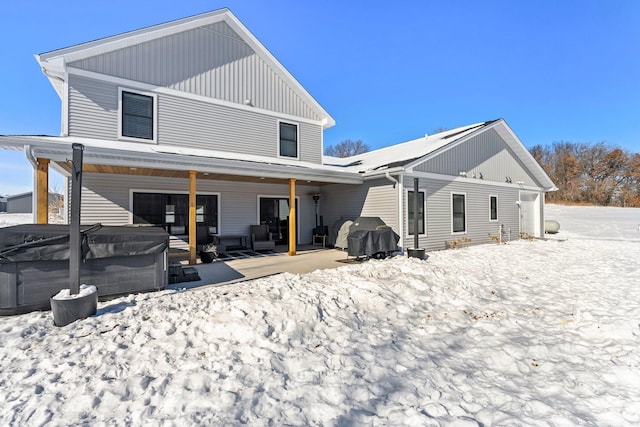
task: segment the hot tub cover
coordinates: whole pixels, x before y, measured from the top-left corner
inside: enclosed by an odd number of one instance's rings
[[[83,259],[94,259],[121,256],[154,254],[162,252],[168,248],[168,234],[162,227],[114,226],[102,226],[98,224],[90,226],[85,225],[81,226],[82,242],[82,253]],[[69,245],[70,229],[69,225],[45,224],[27,224],[0,228],[0,263],[51,260],[69,260]]]

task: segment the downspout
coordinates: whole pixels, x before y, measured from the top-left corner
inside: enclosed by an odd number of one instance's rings
[[[397,186],[398,200],[398,226],[400,238],[399,244],[400,248],[404,251],[404,247],[403,218],[403,206],[402,187],[403,189],[402,180],[402,175],[400,175],[400,181],[391,176],[388,171],[385,171],[385,177],[393,183],[393,187],[396,188]]]
[[[36,224],[37,220],[37,173],[38,167],[37,162],[33,154],[31,145],[24,145],[24,152],[27,159],[32,166],[33,171],[32,172],[32,223]]]

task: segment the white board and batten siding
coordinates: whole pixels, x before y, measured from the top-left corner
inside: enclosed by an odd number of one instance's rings
[[[231,28],[223,21],[148,41],[122,49],[69,63],[70,67],[193,94],[240,104],[248,100],[257,108],[318,121],[323,118],[304,100]]]
[[[502,238],[517,240],[519,229],[519,209],[517,203],[520,191],[515,187],[501,186],[495,186],[462,180],[450,181],[420,178],[419,189],[425,192],[426,200],[426,219],[427,229],[426,235],[419,235],[420,247],[429,250],[438,250],[448,248],[448,242],[465,237],[471,240],[470,244],[489,243],[493,241],[489,235],[498,237],[501,224],[504,228],[505,234]],[[466,210],[466,233],[452,233],[452,195],[454,194],[465,194]],[[408,234],[408,191],[413,191],[413,187],[406,187],[404,198],[404,215],[405,245],[412,248],[414,236]],[[498,221],[490,221],[490,196],[496,196],[498,201]],[[411,181],[410,177],[405,177],[405,184]]]
[[[82,224],[102,223],[104,225],[123,225],[132,223],[131,191],[174,193],[188,193],[188,179],[88,173],[83,173],[82,207]],[[258,196],[289,198],[289,184],[263,184],[207,180],[198,180],[196,184],[196,194],[217,194],[219,207],[219,234],[247,234],[249,225],[258,224]],[[318,192],[319,188],[299,185],[296,189],[299,206],[298,240],[301,245],[311,243],[312,231],[315,226],[315,205],[310,195]]]
[[[279,119],[275,116],[164,94],[157,94],[157,144],[163,145],[181,146],[271,157],[278,157],[278,145]],[[118,85],[111,83],[85,77],[72,75],[69,79],[69,135],[73,136],[111,140],[118,140]],[[299,160],[318,164],[321,162],[322,126],[318,124],[283,120],[298,125],[299,133]]]

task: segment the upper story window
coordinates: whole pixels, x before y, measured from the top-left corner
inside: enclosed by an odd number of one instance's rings
[[[292,124],[284,122],[279,122],[279,156],[283,157],[298,158],[298,127],[296,124]]]
[[[467,231],[466,216],[466,194],[458,194],[452,193],[452,233],[463,233]]]
[[[120,90],[120,137],[125,138],[131,138],[139,140],[155,141],[156,115],[156,95],[140,93],[124,90]]]
[[[498,197],[496,196],[490,196],[490,221],[497,221],[498,219]]]

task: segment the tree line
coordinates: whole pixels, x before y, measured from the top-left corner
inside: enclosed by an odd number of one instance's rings
[[[593,144],[589,143],[557,142],[547,146],[537,145],[531,148],[530,152],[560,190],[547,193],[546,200],[550,202],[555,202],[577,204],[591,204],[605,206],[640,207],[640,153],[632,153],[602,142]]]

